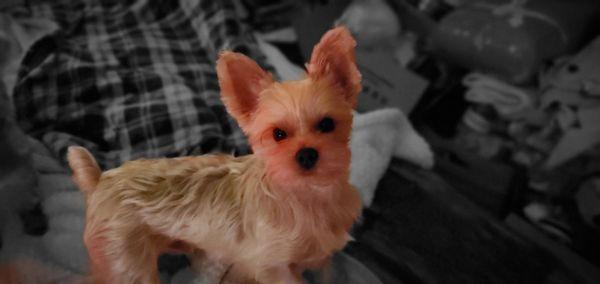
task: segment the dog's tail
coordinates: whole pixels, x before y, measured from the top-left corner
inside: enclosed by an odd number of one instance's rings
[[[76,146],[72,146],[68,148],[67,159],[73,174],[73,180],[78,187],[85,193],[90,193],[95,190],[101,175],[101,170],[91,153],[82,147]]]

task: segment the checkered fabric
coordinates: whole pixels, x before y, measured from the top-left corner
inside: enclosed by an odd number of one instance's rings
[[[227,113],[220,99],[218,83],[214,66],[218,52],[224,48],[245,53],[265,67],[265,57],[260,52],[247,26],[239,22],[232,1],[194,0],[167,1],[161,0],[112,1],[78,0],[54,0],[31,4],[33,13],[52,18],[61,26],[59,31],[35,43],[25,56],[14,93],[14,100],[18,122],[25,131],[43,142],[59,157],[64,157],[68,145],[81,145],[91,150],[103,168],[112,168],[127,160],[145,157],[188,155],[219,151],[224,152],[247,153],[248,147],[244,135]]]

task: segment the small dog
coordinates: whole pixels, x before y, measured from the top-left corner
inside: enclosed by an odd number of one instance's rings
[[[301,273],[307,268],[317,268],[325,264],[334,252],[343,248],[349,238],[348,232],[361,211],[361,201],[355,188],[349,184],[350,151],[348,146],[352,122],[352,112],[361,88],[361,76],[355,64],[354,48],[356,43],[346,28],[338,27],[327,32],[313,50],[306,78],[296,81],[274,82],[271,76],[245,55],[226,51],[221,53],[216,66],[224,105],[247,135],[254,154],[241,157],[218,155],[130,161],[120,167],[102,173],[91,154],[82,147],[70,147],[68,158],[75,183],[87,196],[87,222],[84,238],[89,253],[92,276],[97,283],[158,283],[156,260],[160,253],[175,246],[191,248],[192,267],[208,261],[229,266],[226,280],[233,282],[286,283],[301,283]]]

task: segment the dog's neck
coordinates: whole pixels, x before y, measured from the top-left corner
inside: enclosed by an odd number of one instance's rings
[[[334,226],[346,229],[353,223],[360,212],[361,201],[357,191],[350,185],[348,179],[341,175],[337,178],[332,178],[330,184],[311,184],[310,181],[304,182],[294,181],[284,184],[273,182],[266,173],[265,164],[259,157],[253,155],[247,162],[248,180],[261,181],[252,186],[253,194],[246,195],[246,203],[252,205],[246,208],[254,207],[254,210],[266,212],[275,220],[287,223],[320,221],[330,223]],[[300,221],[299,217],[305,219]]]

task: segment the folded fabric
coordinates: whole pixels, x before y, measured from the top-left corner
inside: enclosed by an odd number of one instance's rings
[[[46,144],[55,156],[63,158],[69,145],[79,144],[91,150],[103,168],[111,168],[135,158],[198,154],[210,152],[246,153],[249,148],[243,133],[227,114],[219,96],[219,89],[214,63],[219,51],[226,49],[245,53],[268,69],[252,35],[251,28],[239,20],[232,1],[189,0],[175,1],[132,1],[56,0],[30,3],[35,17],[39,4],[49,6],[51,19],[61,24],[59,30],[33,44],[23,59],[13,97],[18,120],[24,131]]]
[[[535,98],[533,94],[528,91],[509,84],[489,76],[478,73],[471,73],[463,78],[463,83],[468,89],[465,95],[465,100],[472,102],[490,105],[494,107],[498,113],[504,117],[512,118],[519,117],[526,115],[532,110],[535,103]]]

